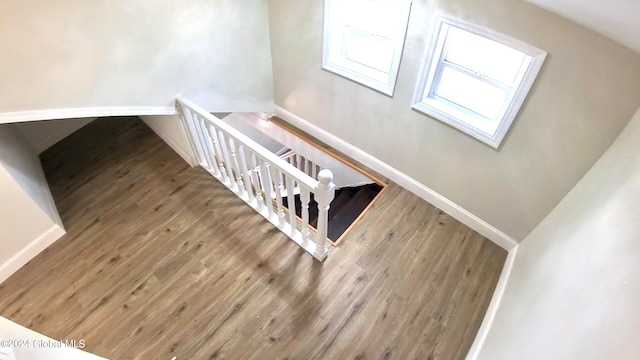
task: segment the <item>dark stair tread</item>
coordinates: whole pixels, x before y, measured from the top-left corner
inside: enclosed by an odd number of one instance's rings
[[[358,191],[350,202],[344,206],[342,208],[329,222],[328,229],[328,237],[335,242],[356,219],[369,204],[377,194],[376,192],[366,187],[364,187]]]
[[[314,228],[316,225],[319,211],[317,202],[315,200],[312,194],[311,202],[310,200],[309,207],[309,222]]]
[[[328,238],[335,242],[355,220],[377,195],[381,191],[382,187],[374,183],[360,186],[348,187],[337,189],[334,199],[331,204],[328,215]],[[318,218],[318,205],[314,198],[314,194],[311,194],[309,206],[309,224],[316,229]],[[301,218],[302,208],[300,195],[295,195],[295,199],[296,215]],[[288,208],[288,197],[283,197],[283,205]]]
[[[331,203],[328,213],[328,219],[332,219],[354,196],[356,194],[352,191],[337,190],[336,193],[337,193],[334,199]]]
[[[300,195],[294,195],[294,198],[296,215],[299,216],[301,215],[301,204]],[[288,198],[289,197],[283,197],[282,199],[283,207],[289,209]]]
[[[315,201],[314,194],[310,194],[309,211],[309,224],[315,227],[317,222],[318,214],[319,211],[317,202]],[[301,214],[299,218],[302,218]]]
[[[317,222],[318,210],[318,206],[313,194],[310,194],[309,211],[309,223],[315,227]],[[302,218],[302,205],[300,196],[299,194],[295,196],[295,205],[296,215],[300,218]],[[283,196],[283,206],[289,210],[288,202],[288,198]]]
[[[357,187],[360,189],[366,189],[372,192],[374,196],[378,194],[383,188],[383,187],[375,183],[370,183],[372,184],[368,184]]]
[[[331,203],[328,213],[328,218],[329,220],[335,216],[354,196],[358,189],[350,188],[344,188],[342,189],[337,189],[334,199]],[[310,214],[310,223],[314,228],[317,227],[318,213],[318,205],[314,200],[313,206],[314,214],[313,219]]]

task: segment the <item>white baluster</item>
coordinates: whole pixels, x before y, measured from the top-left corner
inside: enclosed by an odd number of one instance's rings
[[[265,204],[264,203],[262,184],[260,180],[259,169],[258,164],[256,160],[256,156],[252,151],[251,156],[251,165],[252,167],[250,173],[253,184],[254,185],[255,197],[257,201],[258,208],[260,211],[264,209]]]
[[[246,158],[244,150],[244,146],[238,144],[237,149],[241,163],[243,178],[244,176],[245,181],[244,181],[247,194],[250,201],[254,201],[254,194],[252,186],[252,181],[248,167]]]
[[[273,202],[271,196],[273,190],[270,172],[270,165],[268,162],[260,160],[260,165],[261,183],[263,184],[266,197],[265,198],[265,202],[267,207],[269,218],[272,218],[274,215]]]
[[[303,166],[304,157],[300,155],[298,155],[297,162],[296,166],[299,170],[304,171],[304,164]]]
[[[335,184],[332,183],[333,178],[333,174],[330,170],[324,169],[319,172],[318,177],[319,184],[317,189],[315,192],[315,199],[318,204],[318,214],[317,233],[315,238],[316,250],[314,255],[320,259],[324,259],[326,256],[328,251],[327,246],[328,212],[331,202],[335,196]]]
[[[203,146],[203,150],[205,157],[206,161],[206,165],[205,169],[210,172],[213,170],[213,160],[212,155],[209,149],[210,142],[208,146],[209,138],[206,132],[204,126],[205,121],[199,116],[196,116],[196,121],[199,133],[200,134]]]
[[[226,134],[222,131],[218,131],[219,136],[220,148],[221,146],[223,156],[227,171],[228,179],[231,189],[235,191],[237,187],[236,181],[233,173],[233,169],[231,163],[229,155],[229,148],[227,147],[228,143]]]
[[[198,115],[194,113],[189,110],[189,114],[193,124],[193,135],[195,136],[198,150],[199,154],[199,165],[206,169],[207,165],[207,160],[206,156],[205,145],[203,141],[202,135],[200,132],[200,127],[198,121]]]
[[[203,119],[202,126],[202,132],[206,140],[207,150],[208,155],[209,153],[209,160],[215,176],[219,178],[222,174],[218,165],[218,161],[216,158],[215,138],[211,136],[211,132],[209,130],[210,125],[206,119]]]
[[[184,106],[178,102],[181,111],[183,123],[189,138],[191,146],[197,161],[200,165],[203,161],[202,159],[203,157],[202,150],[198,143],[196,136],[195,130],[189,109]]]
[[[301,207],[302,207],[301,211],[302,219],[302,246],[305,247],[308,245],[308,241],[310,233],[309,226],[309,210],[310,194],[308,188],[301,187],[300,190]]]
[[[284,211],[282,198],[282,194],[284,191],[283,176],[279,168],[274,169],[274,167],[270,167],[271,180],[274,180],[275,187],[274,191],[277,207],[278,224],[280,228],[284,227],[286,215]]]
[[[217,161],[219,170],[222,177],[222,182],[228,182],[228,176],[226,168],[223,159],[223,154],[222,149],[218,140],[218,132],[216,128],[210,123],[207,129],[209,133],[213,143],[213,147],[215,150],[215,161]]]
[[[233,138],[229,138],[229,147],[231,151],[231,159],[234,166],[236,177],[236,181],[238,188],[238,193],[240,197],[244,196],[246,191],[242,174],[243,174],[239,164],[237,152],[237,146],[236,142]]]
[[[207,120],[203,119],[200,119],[200,128],[203,135],[206,148],[205,147],[206,156],[208,160],[210,166],[209,170],[213,170],[214,176],[218,177],[221,175],[219,167],[215,157],[215,151],[212,145],[213,140],[208,130],[207,124]]]
[[[291,226],[291,236],[295,236],[297,223],[296,210],[295,198],[294,191],[293,181],[291,176],[285,176],[288,205],[289,215],[289,222]]]

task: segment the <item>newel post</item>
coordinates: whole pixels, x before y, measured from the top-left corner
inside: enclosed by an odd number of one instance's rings
[[[318,205],[318,211],[317,234],[315,239],[316,249],[314,255],[317,258],[321,260],[325,258],[328,250],[327,241],[328,219],[328,212],[331,202],[335,196],[335,184],[332,182],[333,178],[333,173],[327,169],[323,169],[318,174],[318,180],[319,182],[317,190],[314,195]]]

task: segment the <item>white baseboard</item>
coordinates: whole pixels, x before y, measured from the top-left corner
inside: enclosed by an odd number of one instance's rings
[[[0,124],[5,123],[10,123],[32,121],[79,118],[94,117],[121,116],[161,115],[173,115],[177,113],[175,107],[97,107],[75,108],[52,109],[15,112],[0,113]]]
[[[176,143],[173,137],[168,134],[160,127],[156,125],[153,121],[149,121],[142,117],[143,122],[154,132],[168,145],[180,156],[192,167],[194,167],[198,165],[197,161],[192,153],[192,149],[185,149]]]
[[[518,247],[517,246],[510,250],[507,257],[497,284],[486,312],[480,327],[465,360],[476,360],[480,354],[498,311],[502,300],[514,265]]]
[[[16,272],[23,266],[45,249],[65,234],[65,229],[55,223],[51,228],[44,232],[44,233],[21,250],[4,263],[0,265],[0,284],[3,282]]]
[[[506,234],[502,232],[452,201],[407,175],[358,148],[281,107],[276,106],[276,115],[296,127],[308,133],[319,140],[346,154],[359,162],[384,176],[450,215],[470,228],[476,231],[499,246],[510,252],[519,243]]]

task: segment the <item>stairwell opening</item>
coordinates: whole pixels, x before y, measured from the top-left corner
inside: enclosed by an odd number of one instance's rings
[[[337,245],[373,204],[384,187],[375,183],[336,189],[336,195],[329,210],[328,220],[328,228],[327,237],[332,245]],[[317,223],[318,205],[315,201],[312,196],[309,204],[310,218],[310,224],[315,227]],[[301,218],[301,210],[302,206],[299,195],[296,195],[296,215]],[[288,204],[286,200],[283,205],[288,208]]]
[[[365,216],[367,211],[371,208],[387,186],[387,180],[341,153],[276,117],[265,118],[264,114],[252,113],[232,113],[230,114],[215,114],[223,120],[291,164],[315,179],[319,171],[325,167],[333,171],[336,188],[335,195],[328,212],[328,223],[327,236],[330,244],[334,246],[338,245],[358,222]],[[318,220],[318,205],[312,195],[308,204],[309,218],[309,224],[315,228]],[[296,215],[299,219],[304,208],[299,193],[294,196]],[[283,205],[288,211],[290,207],[287,198],[282,197]]]

